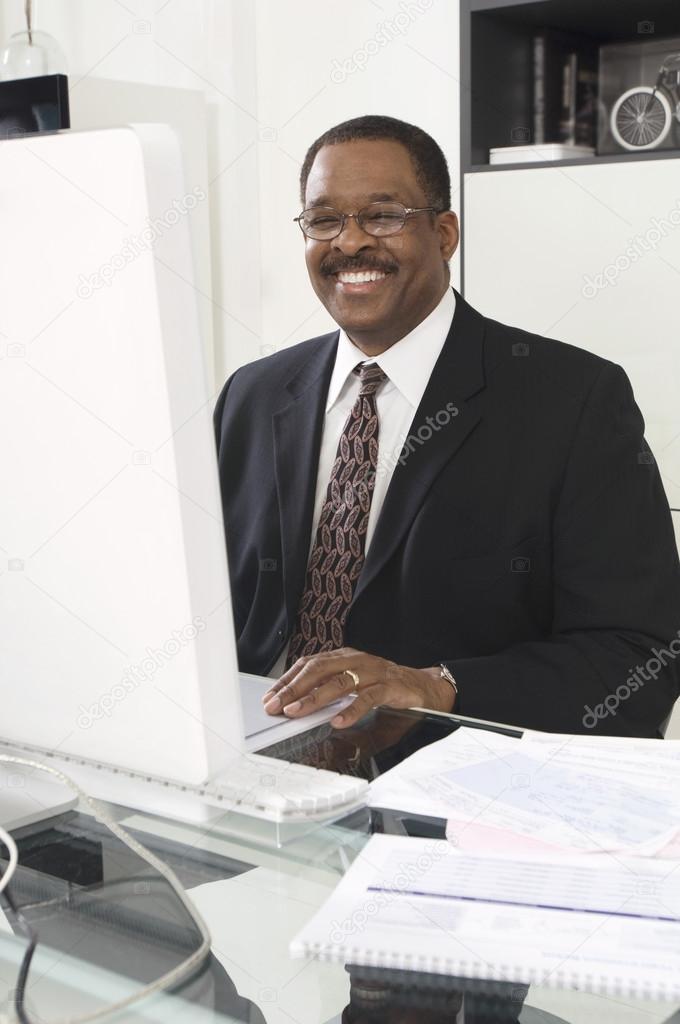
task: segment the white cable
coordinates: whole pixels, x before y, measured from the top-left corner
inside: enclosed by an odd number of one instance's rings
[[[0,840],[7,848],[9,855],[9,863],[0,881],[0,893],[4,890],[9,883],[16,869],[18,862],[18,852],[16,844],[12,836],[0,825]]]
[[[176,894],[201,935],[201,942],[197,950],[176,967],[167,972],[155,981],[126,998],[86,1016],[64,1019],[53,1024],[86,1024],[119,1011],[148,996],[177,984],[191,974],[210,954],[212,942],[209,931],[202,917],[187,897],[179,880],[173,871],[159,858],[126,832],[100,805],[63,772],[55,768],[30,759],[12,755],[0,754],[0,763],[8,763],[32,768],[51,774],[68,786],[90,807],[97,820],[101,822],[129,848],[153,867],[164,877]],[[8,845],[10,852],[10,863],[0,882],[0,891],[7,885],[16,866],[12,859],[12,847]],[[5,843],[9,839],[16,854],[16,845],[9,834],[0,829],[0,837]]]

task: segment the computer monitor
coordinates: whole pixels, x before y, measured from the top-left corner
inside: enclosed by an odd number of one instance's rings
[[[244,748],[232,614],[211,417],[214,400],[206,388],[188,224],[192,209],[208,200],[203,190],[184,180],[178,142],[168,126],[145,125],[17,138],[0,142],[0,206],[2,221],[3,272],[0,276],[0,432],[2,436],[0,522],[0,677],[3,681],[1,740],[195,784],[223,770]]]

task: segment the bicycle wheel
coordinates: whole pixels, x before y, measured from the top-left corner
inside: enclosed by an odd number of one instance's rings
[[[655,148],[661,144],[668,134],[671,126],[672,114],[670,105],[664,93],[647,86],[638,86],[627,91],[620,96],[613,107],[610,119],[610,127],[615,140],[626,150],[642,150]]]

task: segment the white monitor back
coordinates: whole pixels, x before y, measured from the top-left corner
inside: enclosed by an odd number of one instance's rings
[[[3,685],[0,737],[194,784],[219,771],[243,749],[243,733],[225,547],[211,421],[212,401],[206,391],[187,218],[207,198],[201,190],[186,189],[177,139],[165,125],[142,125],[14,139],[0,143],[0,217],[3,253],[0,280],[0,672]]]

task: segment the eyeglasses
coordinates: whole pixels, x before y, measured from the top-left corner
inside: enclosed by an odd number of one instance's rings
[[[305,237],[317,240],[330,240],[338,236],[343,230],[348,219],[353,217],[362,230],[373,236],[387,236],[395,234],[402,230],[408,217],[423,212],[440,213],[435,207],[417,208],[408,208],[397,202],[376,202],[368,205],[354,214],[342,213],[330,207],[313,207],[303,211],[294,221],[298,223]]]

